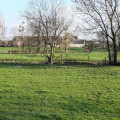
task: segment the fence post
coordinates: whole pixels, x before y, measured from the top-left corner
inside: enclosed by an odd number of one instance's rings
[[[9,50],[9,54],[13,54],[13,51],[11,50]]]
[[[20,54],[20,50],[18,48],[18,54]]]
[[[88,63],[90,59],[88,55]]]
[[[66,55],[66,63],[67,61],[67,53]]]
[[[63,62],[63,55],[61,53],[61,62]]]
[[[15,62],[14,56],[12,61]]]
[[[106,56],[105,58],[105,65],[106,63]]]
[[[62,55],[63,62],[65,62],[64,57],[64,55]]]
[[[78,55],[76,55],[76,59],[78,63]]]

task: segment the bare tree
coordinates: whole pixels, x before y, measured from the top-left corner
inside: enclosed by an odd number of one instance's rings
[[[101,48],[105,49],[106,47],[107,49],[107,42],[106,37],[102,31],[99,31],[97,34],[97,40],[100,42],[98,46]]]
[[[12,37],[19,36],[20,36],[20,33],[18,27],[14,26],[11,28],[11,29],[10,33]]]
[[[120,52],[120,31],[119,31],[117,36],[118,38],[118,49]]]
[[[75,39],[72,33],[65,32],[64,37],[63,35],[64,43],[63,43],[65,47],[65,53],[67,53],[67,50],[69,46],[71,41],[75,41],[73,40]]]
[[[28,19],[30,20],[28,20],[29,30],[31,30],[31,32],[32,36],[36,36],[36,40],[37,44],[36,43],[37,53],[39,53],[41,52],[42,44],[43,36],[42,38],[42,33],[41,29],[42,27],[40,23],[40,22],[33,20]]]
[[[46,52],[44,53],[47,58],[48,58],[48,62],[51,64],[53,64],[54,60],[54,56],[55,48],[63,42],[62,36],[64,35],[65,31],[67,31],[69,27],[71,24],[71,20],[69,16],[65,14],[64,8],[62,2],[59,0],[48,0],[50,1],[44,0],[34,0],[29,3],[30,7],[30,9],[26,10],[26,12],[24,16],[26,17],[28,22],[32,23],[35,29],[37,29],[38,34],[40,34],[37,36],[43,36],[40,39],[42,38],[45,44],[49,45],[50,49],[50,52],[47,52],[47,49],[46,47],[45,50]],[[37,27],[35,26],[36,24],[37,26]]]
[[[74,0],[74,1],[76,4],[77,9],[79,12],[79,13],[83,14],[86,22],[87,23],[89,24],[89,28],[87,30],[92,32],[95,33],[101,30],[104,35],[106,37],[108,50],[109,62],[111,64],[117,65],[117,33],[119,32],[120,26],[120,16],[119,18],[120,12],[120,8],[119,1],[117,0]],[[110,47],[110,41],[112,41],[113,55],[112,55]],[[112,60],[113,58],[113,62]]]
[[[25,22],[23,20],[21,24],[19,27],[19,31],[21,35],[22,40],[22,44],[23,50],[24,52],[25,46],[25,41],[26,43],[25,34]]]
[[[0,38],[2,39],[6,37],[6,29],[4,21],[3,15],[0,11]]]

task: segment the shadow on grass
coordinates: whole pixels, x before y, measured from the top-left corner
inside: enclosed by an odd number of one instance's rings
[[[9,117],[13,118],[16,119],[14,118],[18,119],[19,117],[22,118],[30,120],[63,120],[64,118],[73,118],[72,114],[71,116],[67,114],[62,113],[64,114],[61,114],[57,113],[59,114],[55,113],[33,113],[27,112],[29,113],[25,112],[5,112],[1,115],[3,116],[0,116],[0,120],[12,120],[14,119],[9,119]],[[71,120],[73,119],[69,119]]]
[[[6,117],[6,115],[0,115],[0,120],[13,120],[11,119]]]
[[[62,64],[63,63],[58,63],[52,64],[52,65],[47,63],[43,64],[36,63],[38,64],[30,63],[14,63],[10,62],[12,63],[8,62],[0,62],[0,68],[15,68],[30,69],[35,69],[33,68],[38,69],[44,69],[55,68],[53,67],[57,68],[58,67],[59,68],[61,66],[71,66],[86,67],[100,67],[111,66],[113,65],[102,64],[98,65],[94,63],[80,62],[65,62]],[[120,66],[120,64],[117,65]]]
[[[103,105],[103,107],[100,107],[100,103],[99,103],[92,101],[82,101],[74,100],[74,98],[70,98],[66,103],[64,102],[59,103],[58,106],[60,108],[64,110],[69,111],[69,113],[72,113],[73,115],[80,116],[90,116],[95,118],[96,117],[103,117],[110,118],[109,120],[112,118],[120,118],[119,112],[118,115],[116,111],[116,116],[114,110],[112,113],[111,110],[106,109]]]
[[[41,67],[44,68],[42,67],[47,65],[45,64],[39,64],[25,63],[14,63],[10,62],[12,63],[8,62],[0,62],[0,68],[20,68],[24,69],[28,68],[26,69],[31,68],[29,69],[35,68],[39,68]],[[46,68],[46,67],[45,66],[45,68]]]
[[[62,120],[61,116],[60,115],[56,115],[52,114],[54,115],[50,114],[52,115],[33,115],[31,116],[37,120]]]
[[[64,103],[62,102],[58,104],[59,108],[69,111],[74,114],[90,114],[98,112],[98,109],[99,105],[97,103],[87,102],[80,101],[72,99],[71,98],[68,102],[67,100],[67,103]]]
[[[96,66],[96,65],[92,63],[82,62],[66,62],[62,65],[77,65],[90,66]]]

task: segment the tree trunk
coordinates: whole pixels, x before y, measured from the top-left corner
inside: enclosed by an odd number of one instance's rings
[[[120,41],[119,43],[119,52],[120,50]]]
[[[23,46],[23,51],[25,47],[24,42],[22,48]]]
[[[38,36],[38,40],[37,49],[37,53],[40,53],[41,49],[41,41],[40,36]]]
[[[47,47],[47,41],[45,39],[45,50]]]
[[[28,51],[30,55],[31,52],[30,45],[28,43]]]
[[[108,38],[108,36],[106,36],[107,40],[107,48],[109,60],[109,64],[111,65],[112,64],[111,57],[110,46]]]
[[[37,53],[40,53],[40,48],[38,44],[37,49]]]
[[[117,65],[117,49],[116,40],[114,36],[113,41],[113,65]]]
[[[61,51],[61,45],[59,45],[59,54]]]
[[[55,47],[51,46],[51,51],[49,61],[50,64],[53,64],[54,62],[54,48]]]
[[[65,42],[65,53],[67,53],[67,42]]]

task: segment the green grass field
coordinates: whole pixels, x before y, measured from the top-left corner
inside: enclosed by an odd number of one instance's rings
[[[68,53],[67,55],[67,59],[76,59],[76,58],[80,61],[75,63],[74,62],[70,62],[63,64],[48,65],[42,64],[26,64],[32,62],[36,62],[43,61],[43,62],[47,59],[43,56],[45,55],[25,54],[12,55],[8,54],[0,54],[0,62],[1,60],[0,67],[0,120],[120,120],[120,66],[107,66],[99,65],[92,64],[92,62],[88,63],[88,55],[91,60],[96,61],[100,61],[104,60],[107,56],[107,52],[94,51],[90,53],[83,52],[79,53]],[[16,63],[12,63],[2,62],[3,60],[7,61],[11,61],[14,59]],[[59,57],[62,53],[55,53],[55,59]],[[66,54],[63,53],[64,58],[66,59]],[[78,51],[78,49],[71,49],[75,51]],[[120,54],[118,54],[118,59],[120,58]],[[1,51],[6,48],[1,49],[0,47]]]
[[[108,54],[104,49],[104,53],[103,51],[100,50],[102,49],[97,49],[92,52],[88,53],[87,51],[86,53],[84,48],[69,48],[68,50],[72,53],[55,53],[54,59],[56,63],[59,59],[59,61],[62,59],[63,59],[63,61],[69,60],[73,61],[75,60],[81,62],[97,63],[102,62],[100,61],[105,61],[105,58],[108,62]],[[19,48],[11,47],[1,47],[0,49],[0,53],[3,53],[1,54],[0,55],[0,60],[1,62],[14,61],[18,63],[25,63],[38,62],[40,63],[47,62],[47,60],[45,56],[41,54],[9,54],[9,50],[16,50]],[[120,51],[118,54],[118,60],[120,60]],[[88,62],[88,58],[89,56],[89,60]],[[57,50],[58,52],[58,47]],[[62,58],[61,57],[62,54]]]
[[[54,58],[55,62],[59,60],[60,62],[61,58],[61,54],[63,57],[62,56],[63,61],[66,61],[66,59],[69,60],[76,60],[76,61],[78,60],[80,62],[88,62],[88,55],[89,57],[90,62],[89,60],[89,62],[94,63],[94,62],[96,63],[100,61],[104,61],[106,59],[108,62],[108,57],[106,56],[108,56],[107,52],[102,52],[98,51],[100,52],[93,52],[89,53],[85,52],[81,53],[56,53],[55,54]],[[13,55],[9,54],[0,54],[0,60],[1,62],[6,61],[4,62],[10,61],[14,61],[18,63],[25,63],[38,62],[42,63],[47,61],[45,56],[41,54],[11,54]],[[118,53],[118,60],[120,60],[120,53]]]
[[[119,120],[120,118],[120,73],[120,67],[104,66],[97,66],[89,64],[77,65],[68,65],[70,64],[64,65],[27,65],[14,64],[0,63],[0,86],[1,84],[0,91],[0,120],[6,120],[4,119],[11,120],[48,120],[88,120]]]

